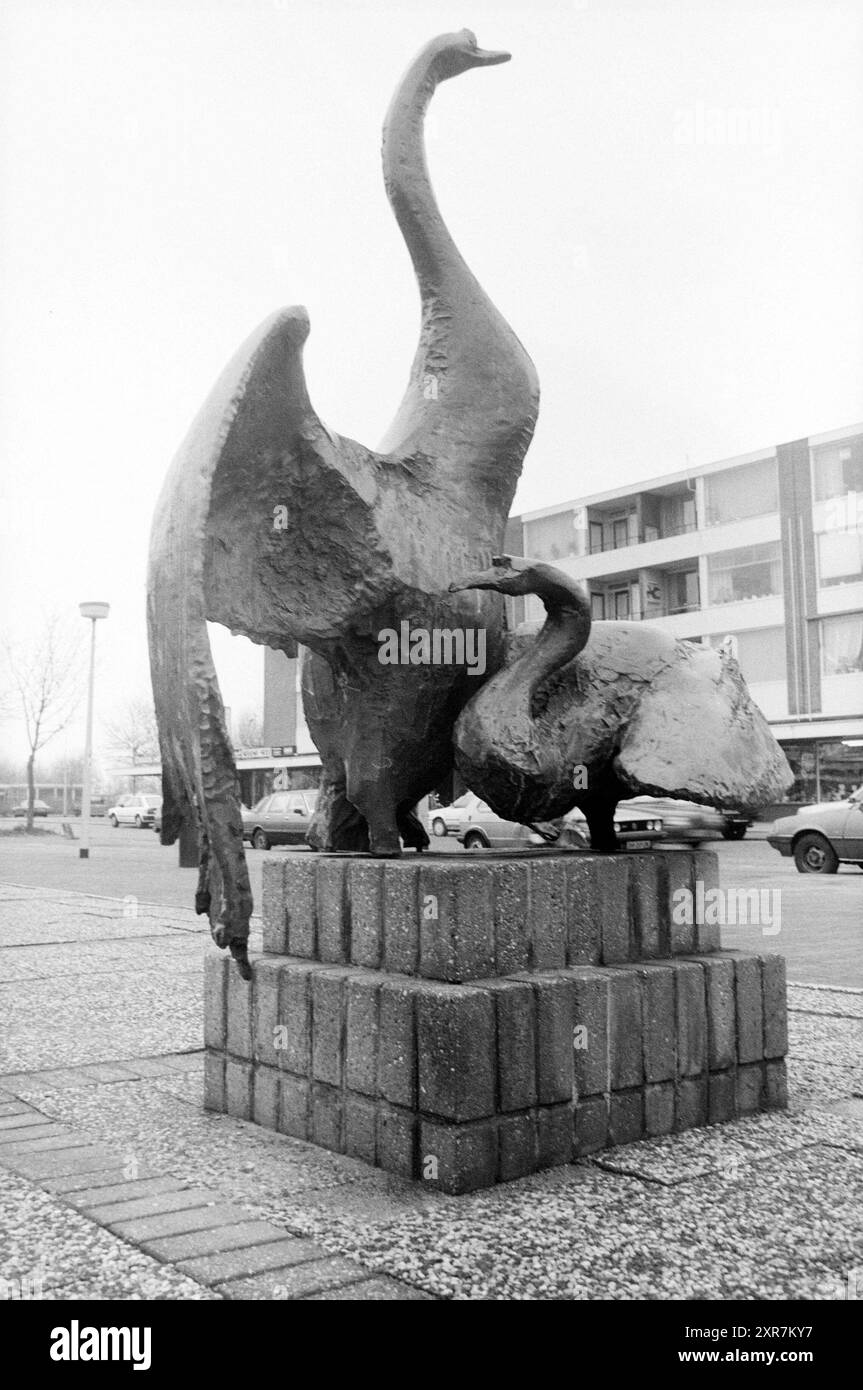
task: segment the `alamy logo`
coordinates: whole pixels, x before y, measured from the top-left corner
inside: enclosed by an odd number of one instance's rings
[[[78,1320],[73,1319],[69,1327],[55,1327],[51,1334],[50,1358],[57,1361],[132,1361],[134,1370],[149,1370],[151,1363],[151,1331],[149,1327],[144,1328],[80,1326]]]
[[[382,665],[430,665],[465,666],[469,674],[476,676],[484,674],[486,669],[486,632],[484,628],[429,629],[421,628],[412,629],[408,620],[402,620],[397,631],[391,628],[383,629],[378,633],[379,650],[378,658]]]
[[[697,880],[694,893],[690,888],[681,887],[672,894],[672,921],[677,925],[759,925],[764,936],[779,934],[781,927],[781,890],[777,888],[747,889],[724,889],[717,887],[706,888],[703,880]]]

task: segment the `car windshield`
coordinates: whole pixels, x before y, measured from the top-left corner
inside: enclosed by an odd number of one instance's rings
[[[465,793],[452,803],[451,807],[461,809],[471,805],[474,798],[472,793]]]

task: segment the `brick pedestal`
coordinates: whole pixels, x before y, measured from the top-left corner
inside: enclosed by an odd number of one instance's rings
[[[784,961],[780,956],[721,951],[717,927],[682,920],[679,889],[717,886],[717,858],[710,852],[662,851],[610,858],[583,854],[409,856],[397,861],[311,854],[276,854],[264,864],[264,955],[254,959],[252,984],[243,981],[225,954],[214,950],[207,956],[205,989],[206,1105],[457,1193],[504,1181],[614,1145],[785,1105],[786,1022]]]

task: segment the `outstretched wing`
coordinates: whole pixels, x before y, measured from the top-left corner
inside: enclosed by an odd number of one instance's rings
[[[309,401],[302,368],[302,346],[309,332],[308,316],[303,308],[290,308],[270,317],[242,346],[217,381],[172,464],[157,507],[152,528],[148,578],[148,638],[163,769],[163,843],[174,843],[184,822],[197,818],[200,827],[202,876],[198,898],[199,911],[207,910],[219,945],[234,942],[242,958],[252,903],[243,849],[239,786],[206,626],[207,620],[222,621],[258,640],[289,647],[289,637],[304,638],[302,593],[292,595],[290,584],[274,595],[268,563],[275,549],[284,567],[290,536],[279,529],[277,508],[284,500],[290,512],[291,475],[315,468],[316,486],[322,487],[322,471],[348,492],[350,463],[339,457],[339,444],[320,422]],[[237,582],[242,594],[238,604],[231,587]],[[246,568],[238,582],[237,564]]]

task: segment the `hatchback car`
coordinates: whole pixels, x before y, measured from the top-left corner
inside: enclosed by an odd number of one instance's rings
[[[264,797],[250,810],[242,809],[243,836],[255,849],[266,850],[275,845],[304,843],[319,794],[317,789],[287,792],[275,792]]]
[[[859,787],[847,800],[822,803],[801,807],[794,815],[775,820],[767,842],[784,856],[793,857],[799,873],[836,874],[840,863],[851,863],[863,868],[863,787]]]
[[[135,793],[121,796],[115,804],[108,809],[107,817],[111,825],[116,828],[120,825],[132,825],[137,828],[151,827],[157,810],[161,808],[162,798],[156,795]]]
[[[33,813],[34,817],[47,817],[50,809],[48,805],[41,799],[34,800]],[[25,802],[13,807],[13,816],[27,816],[27,803]]]

